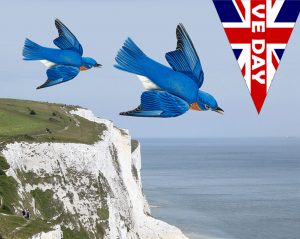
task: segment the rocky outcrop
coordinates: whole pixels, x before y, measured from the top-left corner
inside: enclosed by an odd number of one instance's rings
[[[7,176],[11,176],[18,182],[18,194],[21,201],[14,206],[16,211],[27,208],[32,212],[33,216],[41,219],[51,225],[51,230],[36,234],[32,238],[36,239],[59,238],[74,238],[79,235],[75,238],[104,238],[115,239],[119,238],[146,239],[182,239],[186,238],[179,229],[164,222],[151,217],[149,206],[142,192],[142,187],[140,171],[141,167],[140,147],[136,141],[132,141],[127,131],[115,127],[112,122],[95,117],[92,112],[84,109],[79,108],[71,113],[87,119],[97,124],[105,124],[107,129],[96,143],[92,145],[71,143],[38,143],[18,142],[7,144],[2,153],[10,167],[6,172]]]

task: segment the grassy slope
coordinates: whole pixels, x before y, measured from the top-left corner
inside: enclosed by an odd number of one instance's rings
[[[0,151],[7,143],[22,140],[32,142],[67,142],[92,144],[99,140],[99,136],[106,129],[105,125],[96,124],[78,116],[71,115],[69,112],[77,107],[29,101],[9,99],[0,99]],[[52,225],[38,218],[32,218],[29,223],[19,215],[14,215],[14,213],[18,214],[21,212],[14,212],[14,207],[20,199],[17,193],[17,182],[11,177],[6,176],[5,172],[9,167],[4,158],[0,154],[0,198],[1,202],[0,209],[0,237],[7,238],[24,239],[41,231],[48,231]],[[65,229],[66,233],[65,238],[72,238],[74,233]]]
[[[1,201],[0,208],[0,238],[19,239],[26,239],[35,234],[42,231],[47,231],[51,229],[51,225],[44,221],[38,218],[34,217],[29,221],[27,221],[22,217],[20,212],[16,213],[20,215],[14,215],[14,206],[18,204],[19,198],[17,191],[17,184],[15,180],[11,177],[6,176],[5,172],[9,167],[4,158],[0,155],[0,197]]]
[[[1,155],[0,158],[0,207],[0,213],[12,214],[14,211],[13,207],[17,204],[18,199],[17,188],[17,182],[11,177],[7,177],[5,173],[5,172],[9,167],[5,160]]]
[[[18,100],[8,99],[0,99],[0,141],[18,140],[22,140],[40,142],[45,142],[49,141],[54,142],[70,142],[91,144],[97,141],[102,132],[106,129],[104,125],[96,124],[78,116],[71,115],[69,111],[76,108],[72,106],[66,106],[58,104],[53,104],[38,102]],[[81,127],[78,127],[78,122]]]
[[[0,234],[3,238],[12,239],[26,239],[33,235],[38,233],[42,231],[49,231],[51,228],[51,224],[48,224],[44,221],[38,218],[32,218],[32,219],[27,221],[27,220],[20,216],[14,215],[10,215],[0,214]]]

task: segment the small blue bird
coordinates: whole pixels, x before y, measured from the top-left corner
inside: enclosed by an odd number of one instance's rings
[[[204,75],[200,61],[192,42],[183,24],[179,24],[176,29],[177,41],[177,50],[166,53],[166,58],[172,69],[157,62],[146,56],[130,38],[127,39],[115,59],[117,63],[115,67],[121,70],[132,73],[137,74],[147,91],[143,92],[141,96],[141,104],[133,110],[120,113],[120,115],[143,117],[175,117],[183,114],[190,109],[201,111],[211,110],[222,114],[224,111],[218,106],[217,102],[213,96],[199,89],[202,85],[204,80]]]
[[[47,74],[48,78],[46,82],[37,88],[38,89],[48,87],[69,81],[76,77],[79,73],[81,71],[87,70],[93,67],[101,67],[102,65],[97,63],[93,58],[87,57],[82,57],[83,53],[83,49],[81,45],[77,39],[67,27],[58,19],[55,20],[55,25],[58,31],[59,35],[53,42],[59,49],[47,48],[39,45],[28,39],[25,40],[23,51],[23,60],[39,60],[48,67]]]

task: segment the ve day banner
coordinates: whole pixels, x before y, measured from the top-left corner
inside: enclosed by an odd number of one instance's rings
[[[264,102],[289,40],[297,19],[300,7],[300,1],[294,0],[214,0],[214,4],[218,13],[226,34],[230,43],[241,70],[243,76],[245,80],[258,113],[261,111]]]

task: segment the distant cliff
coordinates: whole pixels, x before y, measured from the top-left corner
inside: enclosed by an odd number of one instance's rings
[[[139,143],[131,138],[126,130],[118,129],[109,121],[95,117],[92,112],[74,106],[52,105],[45,103],[12,101],[11,107],[18,105],[18,110],[30,107],[28,111],[22,111],[25,115],[23,121],[33,118],[36,129],[13,129],[9,135],[0,125],[0,201],[0,234],[2,238],[67,239],[99,238],[120,239],[130,238],[135,239],[186,239],[179,229],[164,222],[153,218],[150,214],[149,206],[142,192],[141,177],[140,173],[141,163]],[[24,208],[29,210],[32,215],[30,220],[24,219],[20,213]],[[9,118],[9,101],[5,100],[5,107],[0,99],[0,105],[6,109],[4,117]],[[44,121],[39,123],[38,116]]]

